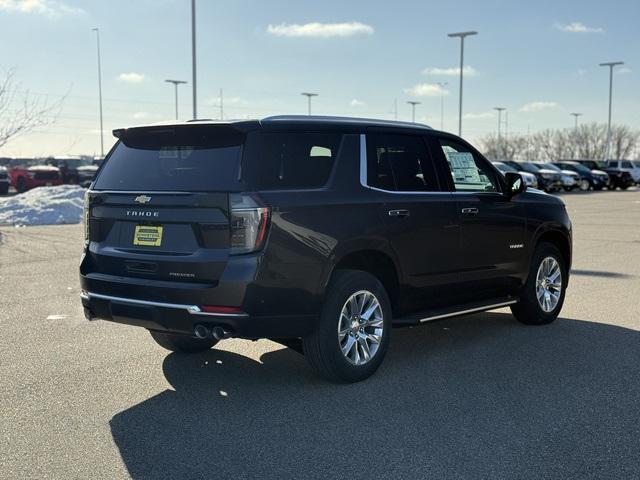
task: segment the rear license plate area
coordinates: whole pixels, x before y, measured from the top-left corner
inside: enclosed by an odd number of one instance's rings
[[[133,245],[140,246],[160,247],[162,243],[163,227],[161,226],[137,225],[135,227],[133,242]]]
[[[132,319],[148,321],[153,321],[154,317],[153,307],[149,307],[134,305],[112,302],[111,305],[111,313],[113,318]]]

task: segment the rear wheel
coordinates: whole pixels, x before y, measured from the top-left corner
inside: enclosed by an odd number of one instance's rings
[[[381,364],[388,348],[391,326],[391,306],[387,293],[378,279],[367,272],[352,270],[342,270],[335,273],[328,288],[326,299],[320,319],[314,333],[303,339],[303,348],[306,358],[313,369],[321,376],[331,381],[349,383],[361,381],[372,375]]]
[[[218,343],[218,340],[212,338],[204,339],[200,339],[185,335],[174,335],[150,330],[149,332],[158,345],[170,351],[184,353],[194,353],[208,350]]]
[[[566,263],[559,250],[554,244],[543,242],[538,245],[534,254],[528,279],[524,286],[519,302],[511,307],[514,316],[524,324],[541,325],[553,322],[557,317],[563,305],[567,281]]]

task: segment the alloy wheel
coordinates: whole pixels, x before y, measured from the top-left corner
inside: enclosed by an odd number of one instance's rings
[[[376,354],[382,340],[384,326],[383,319],[383,312],[379,301],[373,293],[367,290],[362,290],[352,294],[343,305],[338,324],[338,339],[340,348],[346,360],[355,365],[363,365],[369,362]]]
[[[543,259],[538,268],[536,279],[536,296],[539,305],[545,313],[550,313],[556,308],[560,300],[562,289],[562,274],[560,266],[557,260],[550,256]]]

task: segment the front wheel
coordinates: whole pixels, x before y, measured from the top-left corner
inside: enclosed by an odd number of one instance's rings
[[[531,267],[528,278],[523,288],[519,302],[511,307],[512,313],[522,323],[533,325],[541,325],[553,322],[557,317],[563,305],[568,277],[565,260],[557,247],[551,243],[543,242],[538,245],[533,256]]]
[[[149,330],[149,332],[158,345],[170,351],[184,353],[195,353],[208,350],[218,343],[218,340],[213,338],[203,339],[187,336],[189,335],[176,335]]]
[[[586,179],[582,179],[579,183],[579,189],[582,191],[587,191],[589,190],[591,186],[589,181]]]
[[[320,376],[333,382],[351,383],[364,380],[373,374],[381,364],[388,348],[391,326],[391,306],[387,293],[379,280],[368,272],[353,270],[340,270],[334,274],[328,289],[322,313],[314,332],[303,340],[303,348],[305,356],[310,365]]]

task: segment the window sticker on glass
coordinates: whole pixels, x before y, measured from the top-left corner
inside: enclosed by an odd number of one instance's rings
[[[468,152],[445,152],[448,160],[456,183],[481,183],[480,175],[472,154]]]

